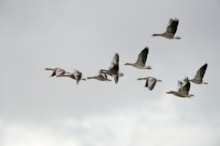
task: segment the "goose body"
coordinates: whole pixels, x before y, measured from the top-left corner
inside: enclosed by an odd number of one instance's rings
[[[107,75],[102,73],[99,73],[97,76],[87,77],[87,79],[96,79],[100,81],[110,81],[112,80],[108,79]]]
[[[64,75],[66,72],[64,69],[60,68],[45,68],[45,70],[49,70],[52,71],[51,77],[56,76],[56,77],[60,77]]]
[[[156,34],[151,35],[154,36],[160,36],[164,37],[168,39],[182,39],[178,36],[175,36],[179,22],[180,21],[176,18],[174,19],[170,18],[169,23],[167,27],[165,32],[164,33]]]
[[[86,80],[86,79],[82,77],[82,73],[78,70],[75,69],[73,72],[74,73],[70,73],[62,75],[62,77],[69,77],[75,80],[76,80],[77,85],[78,84],[80,80]]]
[[[203,81],[203,78],[205,74],[206,70],[208,66],[208,64],[206,63],[198,69],[195,76],[193,77],[195,78],[188,80],[196,84],[208,84],[208,83]]]
[[[136,80],[146,80],[145,87],[149,89],[149,90],[153,90],[157,82],[161,82],[163,80],[160,80],[154,77],[146,77],[144,78],[139,78]]]
[[[125,65],[129,65],[135,67],[139,69],[149,69],[153,68],[149,65],[146,65],[147,58],[149,50],[148,46],[147,48],[146,46],[138,55],[138,57],[135,63],[125,63]]]
[[[113,77],[116,84],[117,82],[118,84],[119,76],[123,76],[123,73],[119,72],[119,54],[117,53],[116,52],[113,58],[110,66],[109,69],[101,69],[100,72],[101,73],[109,75]]]
[[[189,93],[190,87],[191,86],[189,81],[188,78],[185,78],[183,82],[182,81],[178,81],[178,83],[179,87],[177,91],[173,91],[173,90],[167,92],[167,94],[172,94],[179,97],[191,97],[195,95]]]

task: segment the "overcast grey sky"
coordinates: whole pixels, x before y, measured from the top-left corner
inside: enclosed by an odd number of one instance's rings
[[[0,63],[1,67],[0,78],[0,146],[7,146],[134,146],[184,146],[188,145],[197,146],[220,146],[220,141],[219,90],[218,86],[220,70],[217,57],[220,53],[219,49],[220,43],[220,21],[219,17],[220,11],[220,0],[186,0],[182,1],[178,0],[115,0],[107,1],[95,0],[91,1],[87,0],[40,0],[36,1],[30,0],[0,0],[0,50]],[[80,69],[85,77],[94,75],[102,68],[108,68],[116,51],[120,56],[120,71],[124,72],[124,77],[120,78],[117,85],[112,82],[100,82],[95,80],[81,81],[77,87],[74,80],[67,78],[51,78],[49,71],[44,71],[44,67],[61,67],[70,72],[74,69]],[[185,99],[166,94],[167,91],[177,89],[177,81],[182,79],[186,76],[193,77],[198,68],[208,62],[208,68],[204,78],[208,85],[199,85],[191,84],[190,93],[196,95],[189,99]],[[151,34],[163,32],[166,28],[169,18],[179,18],[179,26],[176,35],[181,36],[182,40],[170,40],[159,37],[152,37]],[[152,70],[141,70],[128,66],[123,65],[127,62],[135,62],[138,53],[146,46],[150,47],[147,63],[152,66]],[[144,88],[145,81],[136,81],[137,77],[155,76],[163,81],[157,84],[154,90],[150,91]]]

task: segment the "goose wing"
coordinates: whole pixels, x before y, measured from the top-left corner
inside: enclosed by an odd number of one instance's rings
[[[51,75],[51,77],[55,76],[56,75],[56,71],[54,70]]]
[[[65,74],[65,70],[60,68],[58,68],[52,73],[51,77],[52,76],[56,75],[56,77],[59,77]]]
[[[183,82],[182,81],[178,81],[178,90],[176,91],[180,92],[182,90]]]
[[[195,76],[194,79],[197,80],[202,80],[205,74],[208,64],[206,62],[204,65],[200,67],[198,71],[197,71]]]
[[[171,33],[171,34],[175,35],[175,33],[176,33],[179,21],[176,17],[175,19],[170,18],[169,23],[166,30],[167,33]]]
[[[111,65],[109,68],[111,71],[117,73],[119,69],[119,54],[117,53],[116,52],[112,60]]]
[[[185,94],[188,94],[190,89],[190,85],[191,86],[189,81],[187,77],[186,79],[185,77],[184,82],[182,85],[181,92]]]
[[[181,92],[185,94],[188,94],[190,89],[190,85],[191,87],[190,82],[186,82],[183,86]]]
[[[118,83],[119,77],[118,75],[113,75],[114,80],[116,84]]]
[[[146,82],[145,87],[148,87],[149,90],[153,90],[154,86],[155,86],[157,81],[156,78],[150,77],[148,78],[147,78]]]
[[[101,73],[100,74],[96,76],[98,80],[102,81],[106,80],[106,76],[108,75]]]
[[[103,78],[107,80],[108,78],[107,74],[99,74],[104,77]]]
[[[149,50],[149,49],[150,48],[146,47],[139,53],[136,63],[144,66],[146,62]]]
[[[74,70],[74,74],[77,84],[78,84],[82,76],[82,73],[80,71],[76,70]]]

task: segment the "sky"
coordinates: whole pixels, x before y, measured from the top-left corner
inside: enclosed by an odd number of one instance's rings
[[[220,69],[218,64],[220,24],[220,2],[216,0],[203,1],[197,0],[187,0],[183,1],[177,0],[115,0],[107,1],[95,0],[91,1],[87,0],[36,0],[0,0],[0,7],[0,64],[1,68],[0,77],[0,146],[7,146],[134,146],[184,146],[188,145],[199,146],[220,146],[220,119],[219,110],[220,112],[218,85]],[[116,51],[120,56],[120,71],[124,73],[117,85],[113,82],[102,82],[95,80],[80,81],[78,86],[74,80],[67,78],[50,77],[51,72],[43,70],[47,67],[59,67],[71,72],[75,69],[80,70],[85,77],[96,75],[101,68],[107,69]],[[195,95],[191,98],[180,98],[166,93],[168,90],[177,90],[177,82],[187,76],[192,79],[199,67],[208,62],[208,67],[204,79],[209,84],[205,85],[191,84],[190,93]],[[176,35],[180,36],[182,40],[170,40],[160,37],[152,37],[152,33],[160,33],[164,32],[170,18],[179,18],[179,25]],[[123,65],[127,62],[135,62],[138,54],[147,45],[149,49],[147,64],[152,66],[152,70],[142,70]],[[146,81],[136,81],[139,77],[153,76],[163,81],[155,86],[154,90],[150,91],[144,87]]]

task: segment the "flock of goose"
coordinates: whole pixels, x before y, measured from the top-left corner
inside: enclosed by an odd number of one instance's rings
[[[119,79],[120,76],[121,78],[124,74],[123,73],[119,71],[119,55],[120,54],[116,53],[115,54],[108,69],[101,69],[99,70],[99,74],[95,76],[85,78],[83,77],[81,72],[80,71],[75,69],[72,73],[68,72],[61,68],[45,68],[45,70],[48,70],[52,71],[51,77],[55,76],[56,77],[68,77],[75,80],[77,84],[82,80],[92,79],[96,79],[100,81],[112,81],[107,77],[109,76],[113,77],[115,83],[118,83]],[[170,94],[172,94],[179,97],[190,97],[195,95],[189,93],[190,87],[191,86],[190,82],[197,84],[206,84],[208,83],[203,81],[203,80],[208,64],[206,63],[198,69],[193,79],[188,79],[188,77],[185,77],[185,79],[181,81],[178,81],[178,89],[179,90],[175,91],[172,90],[165,93]],[[170,18],[169,23],[165,32],[160,34],[154,34],[151,36],[160,36],[169,39],[182,39],[178,36],[175,36],[177,29],[179,21],[175,17],[175,19]],[[145,47],[138,55],[136,62],[132,63],[125,63],[125,65],[132,66],[139,69],[152,69],[152,67],[146,63],[149,50],[149,48]],[[136,80],[146,80],[145,87],[149,89],[149,90],[153,90],[157,82],[161,82],[161,80],[154,77],[147,77],[143,78],[139,78]]]

